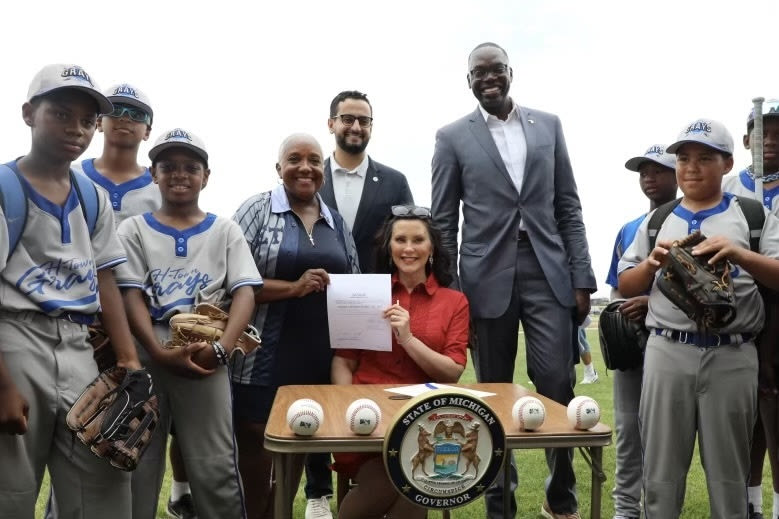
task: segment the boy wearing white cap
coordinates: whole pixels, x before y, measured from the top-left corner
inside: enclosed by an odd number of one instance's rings
[[[684,500],[686,478],[697,435],[708,486],[711,518],[747,518],[746,486],[749,469],[749,446],[756,413],[758,363],[754,338],[763,326],[764,310],[756,281],[776,290],[779,286],[779,221],[774,214],[766,214],[759,243],[759,253],[750,249],[750,231],[744,210],[747,201],[721,191],[722,178],[733,166],[733,139],[722,124],[708,119],[699,119],[689,124],[665,151],[676,154],[676,177],[684,196],[662,224],[656,238],[656,246],[651,250],[648,230],[649,216],[639,227],[634,240],[619,262],[619,290],[626,298],[640,295],[651,287],[646,322],[650,334],[646,349],[639,415],[644,461],[644,501],[646,518],[679,518]],[[726,259],[733,264],[732,275],[736,301],[737,315],[733,322],[719,329],[702,333],[694,321],[665,297],[654,282],[660,270],[666,263],[671,242],[699,229],[708,238],[693,249],[693,254],[714,254],[712,261]]]
[[[615,483],[612,493],[615,509],[614,519],[639,519],[641,508],[642,471],[643,465],[638,417],[643,367],[614,371],[613,386],[616,454]],[[676,198],[677,186],[675,171],[675,155],[666,153],[663,144],[653,144],[641,155],[633,157],[625,163],[626,169],[638,172],[640,188],[650,202],[650,211]],[[611,263],[606,282],[612,287],[610,300],[625,299],[619,292],[617,270],[620,259],[633,241],[637,230],[646,217],[647,213],[627,223],[620,229],[613,250]],[[647,313],[648,296],[643,294],[626,300],[619,308],[620,312],[629,319],[643,322]]]
[[[160,210],[129,218],[119,226],[118,234],[128,253],[128,262],[117,270],[117,281],[122,289],[133,333],[143,348],[139,353],[148,363],[158,385],[160,424],[146,452],[143,464],[133,473],[133,518],[140,519],[154,518],[165,465],[165,446],[171,418],[176,425],[176,434],[190,481],[197,516],[205,518],[245,518],[242,492],[236,464],[229,377],[226,362],[237,340],[246,327],[254,308],[254,288],[263,284],[241,230],[235,222],[200,210],[198,196],[209,180],[208,156],[202,141],[189,131],[178,128],[162,134],[148,154],[153,163],[151,173],[163,197]],[[211,345],[201,342],[178,348],[163,347],[170,334],[168,321],[174,314],[191,312],[198,302],[222,304],[231,301],[229,320],[220,340]]]
[[[140,368],[112,268],[127,260],[115,233],[113,216],[107,196],[95,189],[83,175],[70,170],[70,164],[86,150],[94,134],[98,115],[112,111],[112,106],[82,66],[57,64],[44,67],[34,78],[22,109],[23,120],[31,128],[32,140],[29,154],[0,167],[3,197],[0,227],[0,337],[0,459],[6,468],[0,472],[0,518],[32,519],[45,467],[60,494],[59,505],[62,516],[83,518],[130,517],[130,476],[93,455],[65,426],[65,416],[80,393],[98,374],[87,339],[87,327],[99,314],[114,348],[118,364],[131,370]],[[18,197],[8,192],[15,187]]]
[[[153,119],[153,113],[149,99],[143,91],[132,85],[126,83],[113,86],[104,92],[113,105],[113,111],[98,118],[98,129],[104,136],[103,154],[98,158],[86,159],[75,164],[74,169],[82,171],[97,185],[107,191],[115,217],[117,226],[126,218],[158,209],[160,205],[160,194],[152,179],[149,169],[138,164],[138,152],[142,142],[148,140]]]
[[[766,326],[758,342],[761,372],[759,377],[760,395],[758,402],[759,411],[751,446],[751,469],[747,491],[749,503],[749,519],[762,519],[762,477],[766,448],[768,445],[773,485],[773,509],[771,519],[779,519],[779,450],[776,443],[779,438],[779,417],[777,390],[777,371],[775,350],[779,336],[779,310],[776,293],[764,292],[767,313]],[[763,194],[762,204],[770,211],[779,214],[779,100],[773,99],[763,103],[763,157],[764,173],[761,179],[756,179],[751,164],[737,174],[725,176],[722,190],[737,195],[756,199],[756,182],[762,182]],[[745,148],[750,150],[754,126],[754,107],[747,117],[747,133],[741,138]]]

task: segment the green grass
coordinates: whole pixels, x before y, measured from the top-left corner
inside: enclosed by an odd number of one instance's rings
[[[543,483],[548,474],[542,449],[514,451],[519,471],[520,483],[517,493],[518,507],[518,518],[540,518],[539,510],[544,498]],[[612,386],[613,380],[605,370],[598,346],[597,330],[593,328],[588,331],[588,338],[592,348],[593,361],[600,377],[597,383],[589,385],[577,385],[575,394],[591,396],[600,404],[602,415],[601,421],[613,427],[613,404]],[[704,476],[696,452],[688,478],[686,498],[682,516],[686,519],[702,519],[710,517]],[[589,467],[577,451],[575,458],[575,469],[577,477],[580,512],[584,518],[589,517],[590,495],[590,476]],[[608,479],[603,486],[602,517],[608,518],[613,516],[613,503],[610,493],[612,488],[615,462],[615,449],[612,445],[605,448],[603,454],[604,471]],[[452,517],[458,519],[481,519],[485,517],[483,501],[479,500],[467,506],[453,511]],[[523,340],[520,336],[520,352],[516,363],[515,382],[532,389],[526,371]],[[770,511],[771,500],[770,470],[766,462],[763,476],[764,510]],[[163,486],[157,518],[165,518],[165,508],[170,488],[171,475],[168,469]],[[294,519],[302,519],[305,506],[301,484],[295,502]],[[35,517],[43,517],[45,498],[48,494],[48,476],[43,484]],[[476,382],[473,368],[469,364],[461,379],[463,383]],[[577,368],[577,381],[582,379],[582,368],[580,364]],[[430,517],[440,517],[441,513],[429,513]]]

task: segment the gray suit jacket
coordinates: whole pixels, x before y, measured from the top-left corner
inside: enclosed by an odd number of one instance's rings
[[[396,205],[413,204],[413,198],[406,177],[398,171],[375,161],[369,157],[369,163],[352,233],[358,252],[361,272],[365,273],[374,272],[374,246],[375,236],[387,217],[391,215],[391,206]],[[320,196],[330,208],[338,209],[334,193],[330,157],[325,162],[325,182],[320,191]]]
[[[456,269],[458,255],[457,244],[460,204],[463,212],[462,240],[459,252],[459,284],[471,303],[472,316],[476,318],[496,318],[504,314],[508,306],[513,289],[520,215],[536,256],[556,298],[562,305],[575,307],[574,287],[595,291],[596,283],[590,260],[579,198],[560,122],[556,115],[520,107],[520,117],[527,143],[527,157],[521,192],[517,192],[478,106],[474,112],[442,128],[437,132],[435,150],[432,162],[432,210],[435,222],[443,232],[444,245],[451,255]]]

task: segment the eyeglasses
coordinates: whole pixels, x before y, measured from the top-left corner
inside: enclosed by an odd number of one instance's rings
[[[393,216],[416,216],[426,218],[431,218],[431,212],[429,208],[411,205],[396,205],[391,207],[391,211]]]
[[[509,69],[508,65],[504,64],[497,64],[490,67],[476,67],[470,71],[471,77],[477,79],[482,79],[490,73],[494,75],[502,75],[506,73]]]
[[[136,122],[142,122],[148,124],[150,123],[150,116],[145,111],[129,106],[119,104],[115,104],[112,112],[107,115],[113,118],[121,118],[126,113],[130,119]]]
[[[356,120],[361,128],[365,128],[371,126],[373,118],[366,116],[357,116],[349,114],[340,114],[331,118],[333,119],[340,118],[341,122],[345,125],[351,127]]]

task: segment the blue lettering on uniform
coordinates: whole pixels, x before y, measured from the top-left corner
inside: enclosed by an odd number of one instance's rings
[[[60,77],[70,77],[88,82],[90,86],[95,87],[89,75],[85,70],[78,66],[73,66],[63,70]]]
[[[153,269],[150,273],[150,278],[152,282],[152,290],[155,297],[167,296],[183,290],[186,295],[192,296],[207,286],[212,280],[208,274],[202,272],[196,268],[188,271],[182,268]]]
[[[67,292],[85,285],[90,293],[95,293],[97,289],[97,277],[94,266],[94,261],[90,258],[84,259],[62,259],[44,262],[29,269],[16,281],[16,287],[25,295],[39,294],[45,296],[49,292]]]

